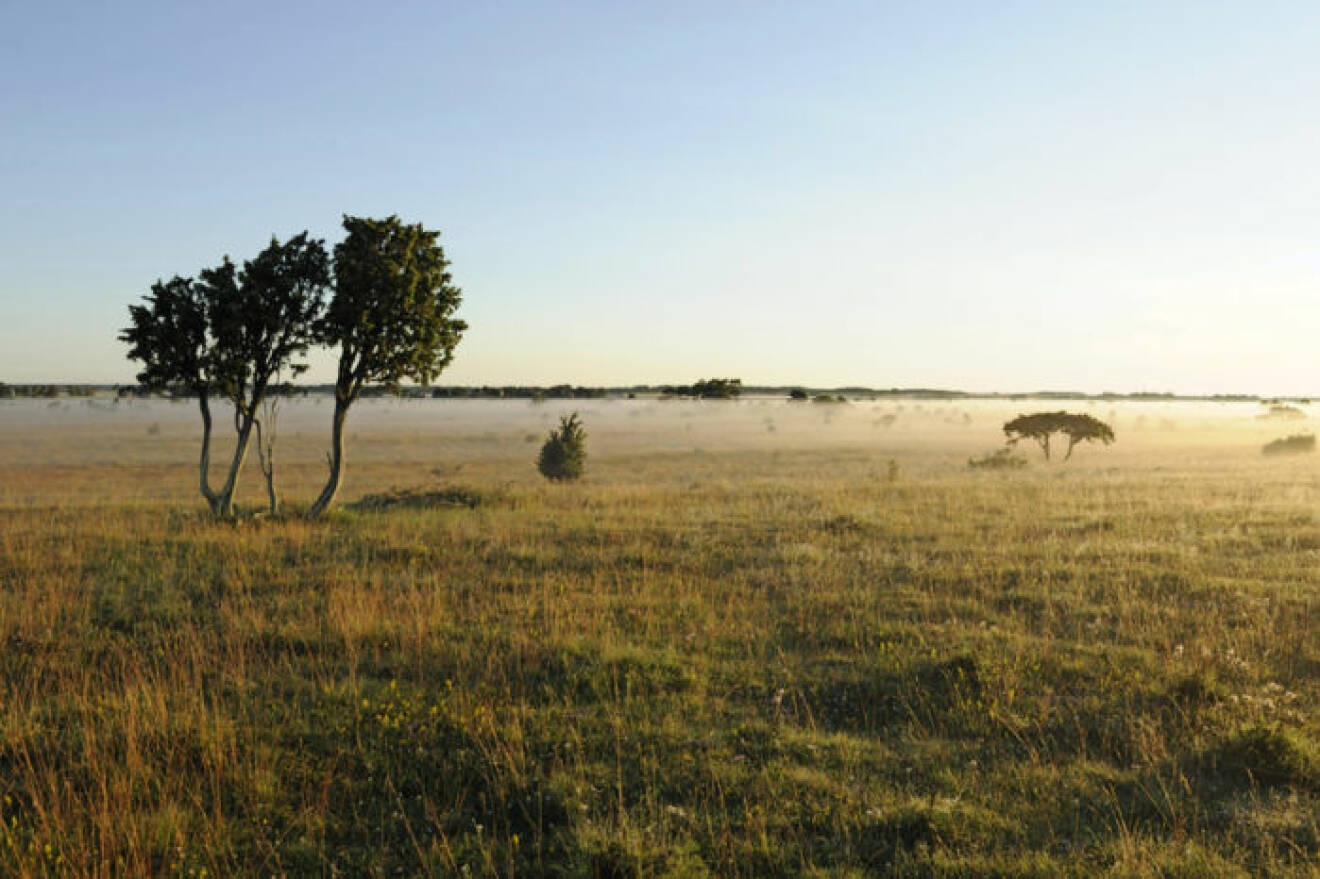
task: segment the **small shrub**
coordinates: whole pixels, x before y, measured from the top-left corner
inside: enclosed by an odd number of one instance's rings
[[[1009,469],[1013,470],[1025,468],[1028,464],[1027,459],[1020,455],[1015,454],[1011,448],[1005,447],[978,458],[974,457],[968,460],[968,467],[975,469]]]
[[[413,488],[397,489],[384,493],[366,495],[357,502],[347,505],[352,510],[384,510],[396,508],[423,509],[445,507],[463,507],[474,509],[486,502],[503,498],[500,492],[486,492],[466,486],[450,486],[429,490]]]
[[[551,430],[547,439],[540,451],[537,464],[539,472],[551,481],[570,481],[579,479],[584,472],[586,453],[585,444],[586,434],[578,418],[578,414],[574,412],[569,416],[561,417],[559,428]]]
[[[1301,420],[1307,417],[1304,411],[1294,406],[1286,405],[1271,405],[1268,411],[1257,416],[1260,419],[1283,420]]]
[[[1315,451],[1316,439],[1315,434],[1298,434],[1269,442],[1262,447],[1262,454],[1269,455],[1309,453]]]

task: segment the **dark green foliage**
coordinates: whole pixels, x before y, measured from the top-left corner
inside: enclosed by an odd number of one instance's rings
[[[979,457],[968,458],[968,466],[973,469],[1006,469],[1013,470],[1025,468],[1028,464],[1027,458],[1016,454],[1011,448],[1005,447]]]
[[[1316,443],[1316,438],[1314,434],[1299,434],[1271,441],[1262,447],[1262,454],[1270,455],[1310,453],[1315,451]]]
[[[345,216],[342,224],[348,235],[334,248],[334,294],[319,328],[321,341],[340,350],[336,395],[354,399],[367,382],[393,386],[407,378],[426,385],[448,366],[467,323],[452,317],[461,302],[461,290],[453,285],[447,258],[438,242],[440,233],[417,224],[404,224],[397,216],[375,219]]]
[[[570,416],[562,417],[559,428],[551,430],[547,439],[540,451],[537,463],[538,471],[550,481],[571,481],[579,479],[583,474],[585,468],[586,450],[585,445],[586,433],[578,419],[578,415],[575,411]]]
[[[461,290],[452,283],[448,260],[438,241],[440,233],[416,224],[405,224],[395,215],[382,220],[344,216],[345,239],[334,248],[334,293],[324,318],[319,324],[319,340],[340,350],[335,388],[330,472],[327,483],[309,512],[313,519],[323,513],[338,493],[343,465],[343,426],[349,409],[369,381],[393,388],[406,378],[426,385],[447,367],[467,325],[453,316],[461,302]]]
[[[208,329],[208,303],[193,279],[176,276],[167,282],[157,280],[142,304],[129,306],[130,326],[121,330],[118,339],[130,346],[127,358],[143,363],[136,379],[147,388],[163,388],[170,385],[182,385],[192,392],[206,391],[213,379],[212,363],[215,357]]]
[[[698,381],[693,387],[694,395],[703,398],[731,399],[740,395],[742,383],[740,378],[712,378]]]
[[[1053,434],[1061,434],[1069,441],[1064,460],[1069,459],[1075,446],[1081,442],[1098,440],[1107,446],[1115,440],[1114,432],[1110,426],[1088,414],[1059,411],[1022,415],[1006,423],[1003,428],[1011,446],[1023,439],[1030,439],[1041,445],[1046,459],[1050,459],[1050,442]]]
[[[226,256],[218,266],[202,270],[196,279],[178,277],[154,283],[143,304],[130,305],[130,326],[120,331],[119,339],[130,346],[128,357],[144,364],[137,380],[150,389],[178,388],[197,396],[203,420],[203,443],[200,464],[200,490],[215,514],[231,515],[236,482],[244,461],[249,439],[257,423],[257,412],[272,383],[283,370],[296,376],[307,368],[301,359],[312,343],[329,279],[329,261],[322,242],[303,233],[282,244],[273,237],[269,246],[240,269]],[[232,404],[237,441],[226,479],[219,491],[209,486],[210,398],[215,393]]]
[[[805,390],[800,388],[795,388],[789,391],[788,397],[791,401],[800,402],[809,400],[809,396]]]
[[[742,387],[741,379],[733,378],[712,378],[700,380],[691,385],[679,386],[665,386],[661,389],[665,394],[681,396],[688,396],[706,399],[732,399],[741,395]]]

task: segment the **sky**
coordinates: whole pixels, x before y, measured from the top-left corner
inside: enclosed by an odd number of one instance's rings
[[[1320,10],[1313,2],[717,2],[119,3],[0,3],[0,381],[131,382],[136,371],[115,335],[154,280],[252,256],[270,241],[306,230],[334,245],[342,215],[398,216],[440,230],[470,328],[438,383],[630,385],[740,376],[746,384],[1307,394],[1320,393]],[[317,354],[307,380],[331,380],[332,355]]]

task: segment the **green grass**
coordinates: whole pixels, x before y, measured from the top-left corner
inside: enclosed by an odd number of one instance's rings
[[[1241,469],[1164,454],[1142,465],[1039,466],[1008,474],[969,471],[959,448],[942,464],[889,449],[662,453],[599,461],[601,481],[561,487],[498,478],[499,466],[381,496],[315,525],[296,519],[211,523],[184,502],[14,504],[0,512],[0,875],[195,875],[864,876],[1313,876],[1320,847],[1320,759],[1317,481],[1301,461],[1264,462],[1248,447]],[[903,474],[891,482],[886,463],[898,455]]]

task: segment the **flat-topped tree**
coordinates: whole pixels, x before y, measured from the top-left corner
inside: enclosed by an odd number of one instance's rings
[[[1115,434],[1110,426],[1088,414],[1059,411],[1021,415],[1005,424],[1003,429],[1011,446],[1024,439],[1029,439],[1038,443],[1042,448],[1045,458],[1049,461],[1051,454],[1051,438],[1053,434],[1062,434],[1068,441],[1067,449],[1064,460],[1069,460],[1076,445],[1082,442],[1099,441],[1106,445],[1115,441]]]
[[[128,357],[145,363],[138,381],[155,388],[177,383],[197,394],[203,420],[203,448],[199,466],[201,491],[214,515],[231,516],[237,484],[260,407],[274,378],[284,371],[296,376],[307,367],[300,359],[311,345],[329,281],[329,258],[321,241],[309,238],[305,232],[282,244],[276,239],[254,259],[245,262],[241,271],[226,256],[220,265],[201,271],[197,280],[176,277],[168,283],[157,282],[143,304],[130,306],[131,326],[122,331],[119,338],[131,345]],[[209,459],[212,422],[209,402],[213,393],[232,403],[237,441],[223,485],[216,491],[209,486]]]
[[[461,301],[461,290],[452,284],[448,261],[438,241],[440,232],[425,229],[421,224],[405,224],[395,216],[377,219],[344,216],[343,225],[347,234],[334,250],[334,293],[320,326],[320,341],[339,349],[328,481],[309,512],[317,518],[332,504],[340,487],[344,464],[343,428],[349,410],[367,383],[396,386],[406,378],[426,385],[447,367],[467,325],[453,316]]]

